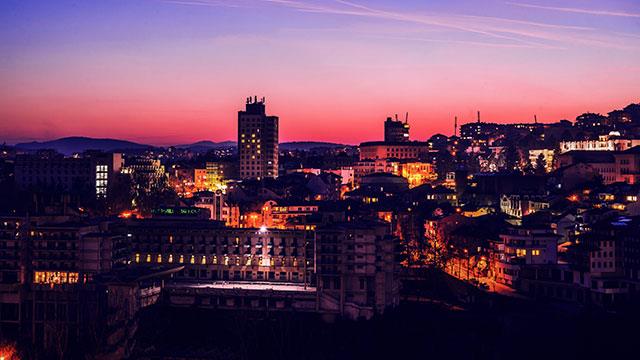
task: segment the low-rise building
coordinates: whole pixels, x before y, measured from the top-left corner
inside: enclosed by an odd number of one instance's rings
[[[516,287],[520,271],[523,267],[531,265],[553,264],[557,264],[557,246],[559,235],[555,234],[550,228],[540,227],[511,227],[504,233],[500,235],[500,241],[494,243],[491,265],[492,265],[492,274],[496,281],[503,284]]]

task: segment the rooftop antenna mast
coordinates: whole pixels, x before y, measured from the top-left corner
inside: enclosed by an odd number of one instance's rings
[[[454,119],[454,136],[457,136],[457,116],[455,116]]]
[[[537,124],[537,115],[534,114],[534,123]]]
[[[408,124],[408,118],[409,114],[410,113],[406,112],[405,117],[405,124]]]
[[[479,123],[481,122],[480,111],[477,111],[477,122]]]
[[[398,115],[396,112],[395,117],[395,121],[398,121]]]

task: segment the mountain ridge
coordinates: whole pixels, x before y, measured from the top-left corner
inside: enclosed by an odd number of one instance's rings
[[[18,143],[14,145],[15,149],[26,151],[34,151],[48,149],[52,149],[64,154],[69,155],[89,150],[114,151],[139,151],[150,150],[170,147],[168,146],[157,146],[148,144],[144,144],[126,140],[110,138],[94,138],[82,136],[72,136],[44,141],[35,141]],[[193,143],[173,145],[175,147],[181,149],[187,149],[198,152],[204,152],[214,149],[236,147],[237,143],[231,140],[216,142],[208,140],[201,140]],[[293,141],[280,143],[280,148],[284,150],[309,150],[315,148],[335,148],[349,146],[344,144],[318,141]]]

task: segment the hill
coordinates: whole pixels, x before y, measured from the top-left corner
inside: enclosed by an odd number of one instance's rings
[[[115,151],[136,151],[152,149],[155,148],[151,145],[141,144],[123,140],[104,138],[74,137],[67,137],[54,140],[39,142],[33,142],[19,143],[15,145],[15,149],[26,151],[33,151],[45,149],[52,149],[66,155],[82,152],[88,150]]]
[[[349,145],[327,142],[305,141],[297,141],[295,142],[288,142],[280,143],[279,146],[281,150],[308,150],[316,148],[336,148],[345,147]]]

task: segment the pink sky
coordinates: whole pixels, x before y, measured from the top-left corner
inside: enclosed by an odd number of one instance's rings
[[[282,141],[311,140],[353,143],[381,138],[384,117],[409,112],[413,139],[425,139],[435,133],[452,134],[454,115],[462,122],[473,121],[479,109],[484,120],[500,122],[531,121],[535,113],[540,121],[571,119],[585,111],[604,113],[640,100],[640,24],[640,6],[631,2],[584,2],[567,2],[566,6],[495,2],[483,9],[462,0],[430,6],[409,2],[401,7],[392,1],[374,1],[370,3],[293,1],[146,1],[126,6],[60,4],[52,10],[48,2],[10,2],[1,6],[0,51],[0,141],[47,140],[72,135],[119,138],[161,145],[207,140],[231,140],[235,138],[236,116],[248,95],[266,96],[268,113],[280,116]]]

